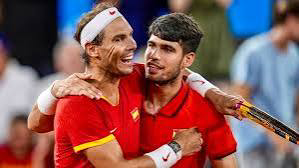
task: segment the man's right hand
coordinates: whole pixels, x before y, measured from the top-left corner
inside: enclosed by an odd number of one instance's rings
[[[189,128],[189,129],[177,132],[173,140],[175,141],[181,146],[182,150],[182,156],[191,155],[201,150],[201,145],[203,144],[203,140],[201,135],[197,130],[197,128]]]
[[[84,80],[92,79],[91,78],[91,74],[79,73],[74,73],[67,78],[62,80],[59,80],[55,81],[53,86],[51,90],[52,95],[56,97],[57,98],[61,98],[70,95],[84,95],[92,99],[100,99],[101,95],[102,97],[101,91],[94,86]]]

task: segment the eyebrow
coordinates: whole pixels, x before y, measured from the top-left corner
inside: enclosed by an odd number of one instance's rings
[[[121,33],[116,35],[111,39],[113,40],[117,38],[121,38],[126,37],[126,34],[125,33]],[[131,36],[133,33],[133,31],[131,31],[130,34]]]

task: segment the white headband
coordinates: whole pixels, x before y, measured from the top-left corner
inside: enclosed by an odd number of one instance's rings
[[[81,46],[85,49],[85,46],[87,42],[89,42],[93,41],[98,34],[110,23],[115,19],[118,17],[122,16],[122,15],[114,6],[103,11],[98,14],[87,24],[85,26],[82,30],[80,36],[81,41],[80,39]]]

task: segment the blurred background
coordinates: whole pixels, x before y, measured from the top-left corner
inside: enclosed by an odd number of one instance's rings
[[[142,62],[147,39],[147,28],[153,19],[161,15],[173,12],[182,12],[192,15],[204,31],[204,38],[197,52],[197,58],[191,69],[199,73],[226,92],[241,95],[246,99],[298,131],[299,107],[299,51],[298,47],[299,37],[299,2],[295,0],[137,0],[112,0],[134,29],[134,37],[138,45],[138,50],[134,58],[137,62]],[[15,167],[22,168],[37,167],[35,168],[53,167],[53,137],[52,133],[45,135],[34,134],[27,129],[26,119],[37,96],[55,80],[62,79],[75,72],[83,72],[84,66],[80,56],[82,49],[72,38],[76,28],[76,24],[83,13],[89,11],[95,3],[102,1],[88,0],[0,0],[0,107],[1,111],[0,124],[0,168],[10,168]],[[237,155],[239,167],[244,168],[268,168],[288,168],[299,167],[299,152],[298,147],[286,141],[247,121],[240,122],[232,118],[228,118],[238,143],[238,150]]]

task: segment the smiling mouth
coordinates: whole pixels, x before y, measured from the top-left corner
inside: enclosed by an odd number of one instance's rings
[[[133,55],[126,57],[120,59],[123,64],[131,64],[133,59]]]

